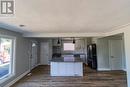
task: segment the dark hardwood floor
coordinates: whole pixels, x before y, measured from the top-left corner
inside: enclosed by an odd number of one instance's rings
[[[106,71],[98,72],[100,71],[91,70],[90,68],[86,67],[84,69],[84,76],[82,77],[51,77],[50,74],[50,70],[49,66],[38,66],[37,68],[33,69],[31,73],[33,74],[26,76],[20,80],[12,86],[10,87],[127,87],[126,74],[124,71]]]

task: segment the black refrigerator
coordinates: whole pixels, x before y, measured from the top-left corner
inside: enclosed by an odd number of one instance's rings
[[[96,44],[89,44],[91,45],[87,45],[87,63],[89,67],[93,69],[97,69],[97,53]]]

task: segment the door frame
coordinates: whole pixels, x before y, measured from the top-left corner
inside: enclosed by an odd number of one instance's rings
[[[29,59],[30,64],[29,62],[30,66],[29,64],[30,70],[30,71],[38,65],[37,62],[38,61],[35,61],[36,60],[38,60],[38,56],[37,54],[36,57],[37,55],[36,59],[35,57],[32,57],[34,55],[32,55],[33,43],[35,43],[37,51],[38,51],[37,43],[38,45],[37,41],[31,41],[30,52],[29,53],[29,57],[30,61]],[[34,61],[35,63],[35,64],[32,68],[32,59],[33,58],[35,58],[34,60],[33,63]]]
[[[122,62],[123,58],[123,49],[122,45],[123,47],[122,41],[124,40],[118,39],[110,39],[112,40],[108,40],[108,46],[109,50],[108,48],[109,52],[109,66],[110,70],[113,70],[111,64],[111,53],[110,49],[111,49],[110,43],[114,40],[120,40],[121,44],[120,42],[121,46],[121,54],[122,52],[121,61],[121,69],[119,70],[123,70],[123,66]]]

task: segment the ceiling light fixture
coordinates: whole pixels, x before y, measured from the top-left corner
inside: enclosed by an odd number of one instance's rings
[[[21,25],[23,24],[19,25],[21,27],[25,27],[25,25]]]

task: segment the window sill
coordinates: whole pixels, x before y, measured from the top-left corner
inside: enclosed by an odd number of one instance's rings
[[[15,74],[9,74],[11,75],[2,76],[4,77],[0,78],[0,84],[1,84],[6,81],[13,77]]]

